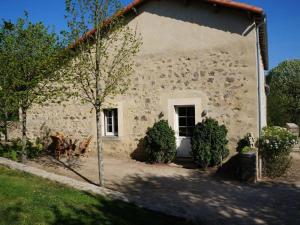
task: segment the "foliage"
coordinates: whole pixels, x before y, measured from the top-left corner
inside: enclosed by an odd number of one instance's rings
[[[8,94],[16,101],[22,112],[22,120],[23,150],[25,150],[27,137],[26,130],[27,124],[26,126],[27,110],[34,104],[41,104],[46,101],[55,97],[60,93],[57,85],[53,85],[54,80],[56,83],[61,77],[56,71],[64,62],[67,58],[60,43],[57,35],[53,32],[49,32],[48,28],[44,26],[42,22],[33,23],[29,21],[28,14],[25,12],[25,18],[19,18],[16,23],[6,22],[6,21],[1,24],[0,34],[1,38],[0,47],[2,55],[0,65],[5,64],[5,68],[1,71],[1,75],[6,74],[10,74],[8,81],[11,93]],[[7,92],[5,99],[9,100]]]
[[[176,146],[175,133],[169,125],[167,121],[166,120],[162,120],[157,122],[150,128],[148,128],[145,139],[145,143],[148,156],[148,160],[153,163],[168,163],[172,161],[176,155]]]
[[[212,166],[219,165],[223,160],[223,159],[227,157],[229,153],[227,146],[226,146],[228,142],[227,137],[227,128],[223,125],[219,125],[217,121],[211,118],[208,118],[196,125],[193,134],[191,141],[192,147],[192,155],[195,161],[199,163],[203,168],[207,168],[208,166]]]
[[[101,111],[104,104],[107,100],[107,98],[111,99],[117,95],[122,94],[127,90],[130,82],[129,76],[133,73],[134,57],[137,53],[141,42],[140,37],[134,30],[129,27],[121,9],[121,5],[120,1],[114,0],[98,1],[100,0],[66,0],[66,8],[69,30],[65,35],[70,44],[71,56],[69,64],[64,67],[64,80],[69,88],[69,94],[84,103],[89,103],[96,113],[97,145],[99,164],[99,174],[100,186],[104,185],[103,157],[102,134],[102,121],[100,118]]]
[[[268,97],[267,105],[268,109],[268,123],[272,125],[285,126],[286,123],[291,122],[298,124],[300,127],[300,60],[289,60],[281,63],[275,68],[270,71],[267,77],[267,81],[270,86],[271,93]]]
[[[2,144],[0,142],[0,157],[3,157],[8,158],[15,161],[19,161],[21,160],[22,152],[22,140],[20,139],[15,139],[8,143]],[[34,143],[28,140],[27,139],[26,147],[25,149],[27,157],[31,159],[38,158],[36,157],[40,156],[44,149],[44,147],[42,144],[38,143]]]
[[[52,83],[61,77],[55,71],[62,65],[63,47],[60,43],[57,35],[53,32],[49,32],[47,27],[44,26],[42,22],[33,23],[29,21],[28,15],[25,13],[25,18],[19,18],[16,23],[6,22],[2,25],[2,31],[1,35],[2,39],[1,43],[1,47],[5,54],[7,69],[8,71],[3,71],[14,75],[10,76],[14,94],[14,98],[19,97],[18,102],[21,107],[28,108],[34,103],[41,103],[54,95]],[[10,23],[9,30],[7,27],[6,23]]]
[[[9,224],[36,225],[40,224],[47,225],[55,224],[74,225],[94,225],[99,224],[112,225],[116,224],[125,225],[139,225],[143,224],[152,225],[162,225],[166,224],[179,225],[188,225],[189,223],[178,218],[151,211],[120,201],[115,201],[98,195],[94,195],[60,185],[50,181],[24,173],[0,167],[0,213],[1,217],[0,224]]]
[[[250,150],[249,149],[245,147],[249,147],[251,150],[252,151],[255,149],[251,149],[251,140],[252,136],[251,133],[247,133],[244,137],[239,140],[237,144],[237,149],[236,147],[237,152],[242,153],[244,151]],[[254,143],[255,145],[257,144],[255,143]],[[244,149],[245,148],[247,149]]]
[[[70,94],[78,98],[84,103],[90,103],[96,110],[100,109],[107,98],[124,93],[127,89],[130,81],[129,77],[133,72],[134,57],[137,53],[141,43],[140,36],[128,26],[120,8],[120,2],[115,0],[100,1],[96,0],[89,1],[83,0],[66,0],[68,24],[70,29],[65,35],[70,42],[71,58],[68,65],[64,69],[65,77],[65,82],[70,84],[71,87]],[[94,27],[93,34],[87,38],[86,34]]]
[[[16,161],[18,160],[18,153],[16,149],[14,149],[7,145],[3,144],[0,143],[0,157],[3,157]]]
[[[263,163],[263,169],[265,174],[270,177],[277,177],[282,175],[286,172],[290,165],[290,153],[293,146],[297,143],[297,138],[289,132],[285,128],[273,126],[274,127],[267,127],[263,129],[263,133],[260,142],[260,153],[262,157]]]
[[[249,146],[244,146],[239,152],[239,153],[244,154],[249,153],[255,151],[255,149],[253,149]]]
[[[10,120],[11,121],[15,120],[17,116],[18,112],[18,105],[16,99],[14,95],[13,76],[13,69],[9,66],[11,62],[11,57],[8,56],[11,54],[11,48],[7,48],[11,40],[9,37],[12,27],[7,22],[3,22],[5,23],[0,24],[0,134],[3,133],[5,137],[5,141],[8,141],[8,129],[11,124]]]

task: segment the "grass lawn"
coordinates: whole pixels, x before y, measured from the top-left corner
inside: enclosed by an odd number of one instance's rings
[[[158,225],[162,224],[173,225],[187,225],[188,223],[175,217],[171,217],[158,213],[139,208],[132,205],[118,201],[114,201],[98,196],[83,192],[60,185],[50,181],[24,173],[0,167],[0,224],[6,225],[21,224],[40,224],[55,224],[70,225],[99,224],[108,225],[112,224],[121,225]]]

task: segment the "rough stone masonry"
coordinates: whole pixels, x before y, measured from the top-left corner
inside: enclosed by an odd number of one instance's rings
[[[255,34],[254,30],[243,36],[242,32],[250,26],[251,22],[248,17],[238,11],[223,9],[220,13],[215,13],[212,6],[204,5],[192,1],[188,6],[184,6],[181,1],[166,1],[150,1],[139,8],[140,13],[129,22],[128,26],[135,27],[142,37],[143,44],[138,55],[135,60],[135,71],[131,78],[131,84],[126,94],[110,99],[106,102],[108,108],[113,107],[118,109],[118,136],[112,137],[104,137],[105,150],[106,154],[122,157],[130,157],[141,148],[141,140],[145,135],[146,129],[160,119],[167,119],[175,130],[173,111],[177,102],[181,104],[194,104],[196,109],[196,122],[201,122],[203,110],[207,112],[207,117],[215,118],[229,129],[228,137],[231,153],[235,153],[235,146],[239,138],[248,133],[258,134],[258,111],[257,78]],[[28,134],[33,139],[41,135],[43,129],[48,128],[53,131],[61,131],[74,138],[82,138],[92,135],[96,136],[95,113],[90,105],[83,105],[74,100],[57,104],[46,103],[46,105],[33,107],[28,114]]]

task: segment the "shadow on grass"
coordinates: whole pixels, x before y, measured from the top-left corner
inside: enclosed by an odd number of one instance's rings
[[[194,169],[190,169],[181,176],[177,174],[165,176],[152,173],[139,173],[124,177],[121,181],[108,185],[109,188],[125,193],[129,196],[131,200],[137,204],[156,211],[160,211],[168,214],[186,218],[193,218],[199,224],[229,224],[240,225],[263,224],[292,224],[298,225],[300,220],[300,188],[292,184],[275,182],[275,183],[245,184],[214,176],[209,172],[200,172]]]
[[[45,211],[43,215],[36,219],[34,215],[27,216],[30,212],[22,207],[16,205],[9,207],[2,211],[4,216],[1,219],[0,224],[36,224],[71,225],[95,225],[99,224],[104,225],[108,224],[115,225],[140,225],[144,224],[151,225],[162,225],[166,224],[179,225],[192,225],[192,223],[180,218],[169,216],[148,210],[142,209],[130,204],[117,201],[111,201],[100,198],[94,196],[90,196],[97,202],[94,204],[84,205],[79,203],[78,206],[71,203],[73,201],[56,204],[49,203],[49,207]]]
[[[166,224],[183,225],[191,225],[193,224],[181,218],[167,216],[163,214],[142,209],[130,204],[125,203],[118,201],[109,201],[101,199],[100,201],[96,196],[91,196],[99,201],[95,204],[85,209],[79,207],[75,207],[72,205],[66,204],[65,206],[69,212],[64,212],[66,211],[56,207],[52,210],[55,216],[55,220],[52,224],[77,225],[111,224],[121,225],[130,224],[140,225],[144,224],[151,225],[162,225]]]

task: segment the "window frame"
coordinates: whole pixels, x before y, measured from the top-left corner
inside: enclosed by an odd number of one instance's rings
[[[104,136],[111,137],[117,137],[118,135],[118,124],[119,120],[118,115],[118,108],[106,108],[108,109],[103,109],[104,121]],[[111,118],[111,122],[109,125],[108,122],[108,118]],[[111,125],[111,131],[108,131],[108,126]],[[112,113],[111,116],[108,117],[108,113],[110,112]]]
[[[185,138],[189,137],[189,139],[192,135],[193,134],[188,135],[188,129],[194,128],[195,127],[196,115],[196,110],[195,105],[176,105],[177,122],[178,133],[178,137]],[[184,116],[180,115],[179,112],[180,108],[185,108],[186,111]],[[194,120],[193,126],[189,125],[188,124],[188,120],[189,118],[193,118]],[[185,136],[181,135],[180,128],[184,128],[186,129]],[[185,126],[180,126],[180,119],[181,119],[184,118],[185,120]],[[188,108],[193,108],[194,112],[193,111],[193,115],[189,115],[188,112]]]

